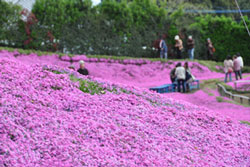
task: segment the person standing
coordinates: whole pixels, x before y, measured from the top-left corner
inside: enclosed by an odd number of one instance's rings
[[[177,84],[178,92],[181,92],[181,85],[182,87],[183,92],[187,92],[185,90],[185,80],[186,76],[185,74],[186,72],[184,67],[182,67],[181,63],[178,63],[176,67],[175,73],[177,80]]]
[[[160,52],[160,58],[163,59],[163,56],[166,60],[167,58],[167,53],[168,49],[165,41],[163,35],[162,37],[159,44]]]
[[[187,45],[188,49],[188,54],[190,59],[193,60],[194,58],[194,45],[195,47],[194,41],[191,35],[188,37]]]
[[[183,48],[183,43],[179,36],[180,35],[176,35],[175,38],[175,49],[176,55],[178,59],[181,59],[181,52]]]
[[[192,74],[188,64],[188,62],[185,62],[184,66],[185,70],[185,76],[186,74],[185,80],[186,90],[188,93],[189,89],[190,91],[189,84],[195,80],[195,78]]]
[[[229,82],[233,81],[232,80],[233,65],[233,62],[230,55],[228,55],[226,59],[224,61],[224,65],[225,77],[224,81],[226,84],[227,80],[227,79],[229,75]]]
[[[238,80],[238,75],[240,78],[241,80],[242,78],[242,76],[240,74],[241,67],[240,64],[240,60],[236,58],[238,57],[236,56],[234,56],[233,64],[235,75],[236,80]]]
[[[208,60],[213,60],[214,59],[214,55],[215,49],[210,38],[207,39],[207,45],[206,43],[207,49],[207,56]]]
[[[235,54],[237,55],[237,59],[239,60],[241,69],[240,70],[240,75],[242,78],[242,70],[244,66],[243,58],[241,57],[240,53]]]

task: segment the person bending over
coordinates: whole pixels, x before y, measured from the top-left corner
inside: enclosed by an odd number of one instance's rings
[[[190,89],[189,84],[195,80],[195,78],[192,74],[187,61],[186,63],[185,61],[184,67],[186,71],[185,74],[186,74],[185,81],[186,87],[187,85],[186,89],[187,93]]]

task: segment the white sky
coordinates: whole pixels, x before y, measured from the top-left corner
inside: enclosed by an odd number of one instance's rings
[[[29,10],[31,10],[32,6],[35,1],[36,0],[6,0],[4,1],[16,3],[18,2],[20,5]],[[99,2],[100,4],[100,0],[92,0],[92,2],[94,6],[98,4]]]

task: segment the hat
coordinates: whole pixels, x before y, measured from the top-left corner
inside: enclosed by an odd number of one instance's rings
[[[189,34],[188,39],[192,39],[192,36],[190,35]]]
[[[175,40],[179,40],[180,39],[178,34],[177,36],[176,34],[175,39]]]
[[[207,40],[210,40],[210,38],[207,38]]]
[[[80,59],[79,64],[84,64],[85,63],[82,59],[81,61]]]

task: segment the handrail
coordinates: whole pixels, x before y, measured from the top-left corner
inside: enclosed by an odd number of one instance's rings
[[[219,92],[221,96],[224,96],[229,98],[235,101],[238,101],[236,100],[240,101],[241,104],[245,104],[250,106],[250,99],[249,97],[240,95],[234,94],[226,90],[224,86],[220,84],[217,84],[218,88],[218,92]]]
[[[250,84],[250,80],[237,80],[239,81],[234,81],[234,86],[236,91],[237,90],[238,92],[237,87],[237,83],[245,83],[249,82]]]

